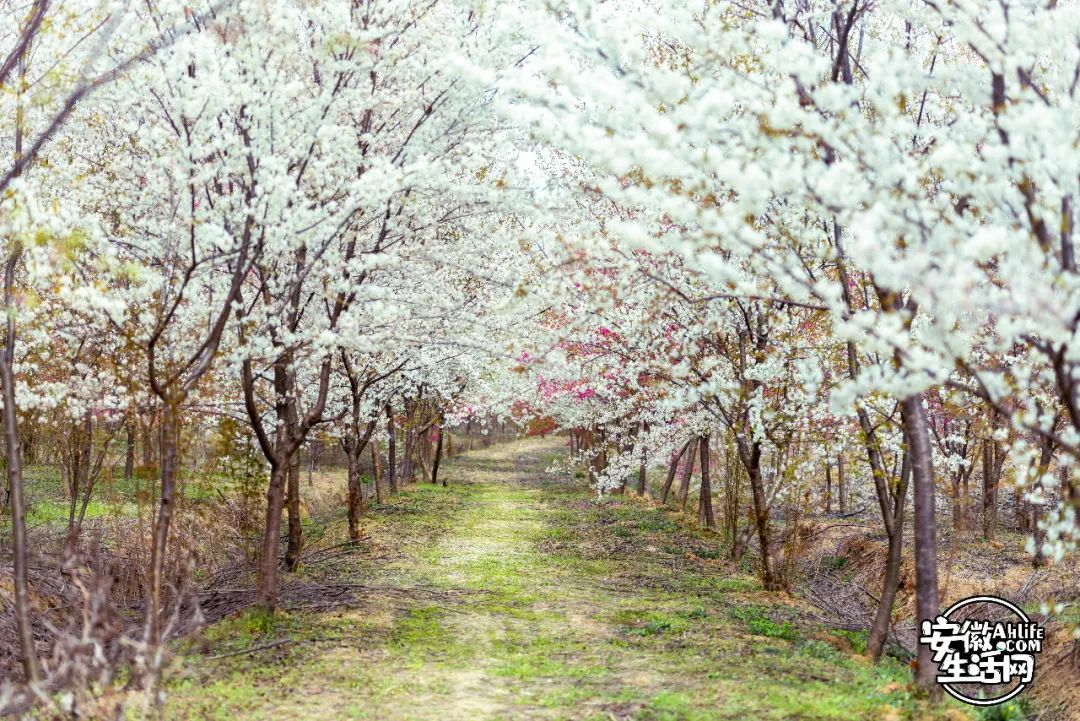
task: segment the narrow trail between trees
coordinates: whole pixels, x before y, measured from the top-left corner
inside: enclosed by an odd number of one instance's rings
[[[459,456],[445,466],[449,488],[419,484],[368,515],[359,550],[309,563],[290,581],[327,589],[271,619],[247,613],[214,623],[200,639],[182,644],[170,685],[165,717],[200,719],[800,719],[896,719],[907,709],[906,669],[894,660],[873,668],[855,656],[843,638],[829,635],[810,622],[795,599],[762,593],[749,568],[737,569],[723,559],[719,537],[700,533],[689,519],[634,497],[597,501],[582,479],[557,478],[544,470],[564,453],[562,438],[509,443]]]

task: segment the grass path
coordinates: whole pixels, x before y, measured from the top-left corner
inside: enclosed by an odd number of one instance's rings
[[[310,608],[295,607],[271,619],[251,613],[216,623],[201,641],[187,642],[178,657],[167,708],[170,719],[358,719],[468,721],[503,719],[678,720],[733,719],[898,719],[927,717],[905,690],[907,671],[896,661],[874,668],[853,656],[850,640],[828,634],[806,622],[795,601],[761,593],[752,575],[721,560],[719,539],[701,534],[678,515],[630,497],[599,503],[576,481],[560,480],[543,471],[560,451],[559,440],[534,439],[473,452],[446,464],[450,488],[416,486],[369,516],[360,550],[306,565],[293,584],[326,584],[328,596],[348,588],[346,597]],[[274,647],[222,658],[215,657],[272,643]],[[942,718],[967,718],[952,708]]]

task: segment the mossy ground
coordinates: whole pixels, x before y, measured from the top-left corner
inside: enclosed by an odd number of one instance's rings
[[[875,668],[852,654],[851,639],[830,634],[807,619],[795,598],[762,593],[752,573],[724,562],[717,537],[701,534],[686,518],[631,497],[600,502],[578,481],[561,481],[543,472],[559,448],[559,440],[534,439],[474,452],[445,465],[451,487],[415,486],[368,516],[360,552],[300,571],[302,579],[362,583],[367,591],[356,605],[332,610],[292,610],[270,617],[252,612],[220,622],[180,648],[169,687],[166,717],[192,719],[437,719],[441,720],[548,719],[675,721],[798,719],[965,719],[967,713],[954,705],[931,707],[908,693],[909,670],[892,659]],[[289,641],[254,653],[212,658],[275,641]]]

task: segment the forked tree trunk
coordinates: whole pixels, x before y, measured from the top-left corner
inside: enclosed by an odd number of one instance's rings
[[[892,508],[889,521],[886,525],[888,544],[886,566],[877,610],[869,631],[867,643],[867,654],[875,664],[879,661],[883,653],[892,619],[892,611],[898,590],[903,550],[903,522],[905,509],[906,493],[911,474],[910,453],[905,450],[903,456],[899,482],[892,498]]]
[[[275,361],[273,367],[273,386],[276,397],[274,408],[277,424],[272,444],[264,431],[257,431],[264,454],[271,465],[271,473],[267,496],[267,515],[264,530],[255,604],[272,611],[276,605],[279,552],[283,507],[288,509],[285,567],[291,572],[296,569],[303,543],[300,510],[299,450],[310,427],[301,424],[294,394],[295,382],[288,370],[294,359],[288,353]],[[254,382],[250,373],[250,363],[246,361],[241,371],[249,419],[253,424],[259,422],[253,394]],[[329,365],[325,361],[320,374],[328,379]],[[321,388],[320,395],[325,399],[325,388]]]
[[[886,565],[878,607],[868,633],[867,654],[875,664],[880,660],[888,634],[892,616],[892,611],[898,587],[903,544],[903,527],[906,497],[911,471],[911,459],[910,444],[906,443],[902,458],[900,475],[895,485],[891,483],[876,430],[865,408],[858,406],[857,413],[864,446],[888,542]],[[856,348],[853,342],[847,342],[849,374],[854,379],[859,375],[859,366]]]
[[[175,481],[177,468],[177,444],[179,432],[178,415],[182,399],[173,399],[163,402],[161,421],[161,483],[158,512],[156,516],[152,541],[146,617],[145,641],[152,648],[157,648],[161,642],[161,599],[167,543],[174,506]]]
[[[359,521],[365,510],[367,501],[364,491],[360,468],[360,459],[375,430],[377,421],[373,420],[369,422],[363,432],[359,432],[359,411],[358,406],[349,429],[350,437],[343,440],[342,445],[347,455],[347,507],[349,534],[352,541],[360,538]],[[378,481],[376,480],[375,494],[381,498]],[[372,443],[373,450],[372,454],[373,460],[377,461],[378,456]]]
[[[72,446],[69,470],[69,515],[62,555],[65,564],[71,561],[75,555],[85,513],[92,491],[91,464],[93,433],[93,418],[91,412],[86,412],[79,428],[72,428],[70,442]]]
[[[290,449],[290,431],[293,427],[296,416],[294,402],[291,398],[291,382],[288,372],[289,358],[284,357],[275,362],[273,370],[273,385],[276,396],[274,407],[277,423],[271,448],[264,448],[264,455],[271,464],[271,472],[266,497],[266,511],[256,588],[255,604],[270,611],[276,607],[279,566],[279,549],[281,532],[282,512],[287,500],[296,500],[298,513],[298,494],[292,491],[292,477],[294,466],[297,472],[296,483],[298,488],[298,468],[295,464],[294,454],[299,444]],[[249,378],[250,365],[244,365],[243,376],[249,419],[257,416],[254,410],[253,381]],[[288,541],[292,544],[292,529],[290,524]],[[294,516],[290,506],[289,515],[291,521]]]
[[[63,450],[62,463],[68,499],[68,521],[65,540],[62,555],[65,559],[74,553],[74,526],[82,484],[81,462],[82,458],[82,444],[80,440],[82,434],[79,429],[73,427],[68,429],[66,446]]]
[[[666,505],[669,493],[676,475],[680,461],[684,457],[693,441],[693,440],[686,442],[682,447],[673,457],[670,463],[664,485],[663,485],[660,496],[661,503]]]
[[[588,454],[590,477],[591,484],[597,484],[601,475],[605,472],[608,464],[607,451],[608,439],[605,431],[599,430],[589,433]]]
[[[875,616],[869,629],[867,643],[867,655],[875,664],[879,661],[883,653],[892,619],[892,611],[898,589],[903,548],[902,525],[898,525],[896,531],[888,537],[888,546],[885,572],[882,583],[882,590]]]
[[[771,547],[771,534],[768,504],[765,495],[764,484],[761,474],[761,446],[760,441],[748,442],[745,435],[739,434],[737,438],[740,457],[748,474],[752,493],[754,523],[761,548],[761,562],[760,571],[764,589],[768,591],[780,590],[781,584],[776,576],[773,566]]]
[[[932,467],[928,468],[930,445],[921,396],[906,401],[912,413],[902,404],[905,445],[898,482],[895,488],[890,487],[881,448],[874,425],[864,407],[858,405],[857,412],[863,440],[888,541],[887,561],[877,610],[868,635],[867,653],[875,663],[880,659],[887,636],[899,581],[899,574],[902,557],[904,515],[907,489],[917,450],[913,447],[917,441],[922,477],[915,482],[920,492],[927,492],[925,473],[932,473]],[[852,287],[843,258],[841,227],[834,221],[834,235],[842,297],[849,311],[855,311],[851,293]],[[846,346],[849,375],[854,380],[860,372],[857,350],[854,342],[848,341]],[[842,454],[838,460],[838,487],[841,512],[846,512],[846,490]],[[929,480],[931,553],[936,554],[936,535],[933,528],[933,476]],[[936,609],[936,555],[931,566],[934,605]],[[920,521],[919,510],[925,524],[927,509],[916,502],[916,526]],[[879,291],[879,301],[885,310],[893,308],[896,302],[891,298],[883,300]],[[917,439],[909,432],[916,425],[920,434]],[[919,644],[920,661],[924,659],[923,645]],[[924,540],[915,544],[926,552]],[[927,672],[924,668],[916,674]],[[927,573],[924,568],[924,582]]]
[[[922,394],[915,394],[904,399],[902,403],[902,413],[911,459],[913,480],[916,592],[916,608],[920,629],[923,622],[933,622],[939,611],[937,568],[937,544],[935,510],[935,491],[930,441]],[[922,690],[933,691],[936,687],[937,666],[933,660],[931,650],[926,644],[918,644],[917,665],[915,672],[916,685]]]

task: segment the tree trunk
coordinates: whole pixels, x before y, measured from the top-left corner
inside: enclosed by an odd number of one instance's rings
[[[149,468],[153,466],[154,453],[153,452],[153,435],[154,416],[152,412],[145,420],[141,420],[140,424],[143,430],[142,451],[142,467]]]
[[[271,449],[264,449],[264,455],[271,464],[271,472],[266,496],[267,502],[259,569],[257,574],[255,603],[269,612],[276,607],[282,513],[287,501],[289,506],[288,551],[292,551],[293,537],[293,519],[299,521],[298,470],[296,454],[301,442],[292,443],[291,432],[298,424],[295,403],[292,397],[293,381],[288,371],[291,361],[290,355],[284,355],[275,361],[273,368],[273,386],[276,397],[274,408],[277,423]],[[254,398],[249,391],[253,387],[245,371],[245,391],[248,399]],[[249,420],[255,416],[253,399],[248,408]],[[293,491],[295,469],[296,492]],[[287,557],[286,564],[296,560]],[[294,512],[293,501],[297,505]]]
[[[726,441],[725,452],[725,473],[724,486],[725,508],[725,521],[727,525],[731,541],[731,558],[737,561],[739,553],[738,544],[738,526],[739,504],[741,492],[740,482],[741,474],[736,464],[731,461],[735,453],[731,447],[730,435]]]
[[[637,475],[637,496],[642,497],[647,496],[647,450],[644,443],[639,442],[641,454],[640,462]],[[643,422],[639,425],[637,434],[640,442],[640,435],[648,432],[649,428],[648,423]]]
[[[888,542],[886,566],[877,610],[868,633],[867,654],[875,664],[880,660],[887,637],[899,581],[900,564],[902,559],[904,514],[907,490],[911,474],[911,454],[909,444],[905,443],[900,474],[895,486],[891,483],[875,428],[866,409],[859,405],[857,411],[863,443],[871,473]],[[860,374],[856,345],[850,341],[846,344],[849,373],[853,380]],[[846,295],[846,272],[842,278],[845,285],[845,297],[850,306],[850,296]]]
[[[837,478],[838,494],[839,512],[844,515],[848,510],[848,503],[845,468],[844,454],[840,453],[837,458]]]
[[[715,530],[716,526],[712,502],[710,478],[710,451],[709,446],[710,434],[706,433],[701,438],[699,442],[700,454],[700,471],[701,481],[700,485],[699,508],[700,518],[705,527],[711,530]]]
[[[982,504],[983,536],[985,540],[994,540],[996,535],[997,517],[997,479],[994,467],[994,454],[995,443],[993,439],[988,438],[983,441],[983,500]]]
[[[280,543],[282,510],[284,504],[287,478],[289,470],[288,462],[272,465],[270,479],[266,497],[267,501],[265,519],[265,524],[256,589],[255,604],[270,611],[276,606],[277,580],[279,563],[278,552]]]
[[[668,496],[677,472],[678,466],[681,458],[683,458],[693,440],[686,443],[675,455],[671,460],[666,478],[660,494],[661,503],[666,505]]]
[[[603,445],[603,439],[601,438],[599,443],[596,443],[596,436],[600,433],[594,428],[587,434],[585,447],[587,451],[586,456],[590,484],[595,485],[598,483],[600,470],[600,453],[595,448]]]
[[[390,484],[390,489],[392,493],[398,493],[399,489],[397,474],[396,461],[395,431],[393,419],[393,413],[390,404],[387,404],[385,409],[387,417],[388,445],[388,457],[387,462]]]
[[[124,477],[125,481],[129,481],[133,478],[136,448],[136,441],[135,434],[134,421],[130,416],[126,423],[126,449],[125,456]]]
[[[867,645],[867,654],[875,664],[879,662],[882,655],[887,638],[892,616],[892,611],[898,589],[903,550],[903,527],[906,496],[911,474],[911,454],[905,451],[903,455],[900,478],[892,499],[893,506],[887,526],[888,548],[886,565],[877,612],[869,630]]]
[[[7,261],[5,277],[5,301],[8,308],[5,346],[0,356],[0,388],[2,392],[4,429],[11,512],[14,561],[14,575],[15,617],[25,680],[29,684],[37,684],[40,679],[37,651],[33,641],[32,616],[28,578],[28,553],[23,476],[13,369],[15,337],[15,311],[13,305],[13,276],[19,253],[18,249],[13,249]]]
[[[67,441],[62,451],[62,463],[68,499],[68,521],[62,553],[62,557],[66,561],[74,552],[74,526],[81,486],[81,478],[80,465],[82,458],[80,438],[82,434],[78,428],[73,426],[67,429]]]
[[[685,511],[693,472],[695,466],[696,456],[695,450],[698,444],[696,438],[690,447],[685,461],[678,494],[678,498],[680,506],[680,510]]]
[[[869,630],[867,642],[867,654],[874,663],[879,662],[883,652],[892,618],[892,611],[898,589],[903,547],[903,524],[897,524],[895,532],[888,537],[888,548],[885,572],[882,584],[882,590],[876,614]]]
[[[361,514],[361,507],[363,494],[361,485],[359,465],[359,458],[361,449],[355,447],[355,440],[347,453],[348,530],[350,539],[354,541],[358,540],[360,536],[359,527],[359,521]]]
[[[1021,534],[1034,533],[1035,554],[1032,562],[1035,567],[1042,567],[1047,561],[1042,549],[1045,535],[1039,527],[1038,520],[1038,507],[1025,501],[1021,489],[1016,489],[1016,504]],[[1055,444],[1048,439],[1043,439],[1040,455],[1038,470],[1039,477],[1047,473],[1054,456],[1056,449]]]
[[[418,443],[417,453],[421,474],[421,480],[430,482],[434,484],[435,482],[432,478],[430,471],[430,462],[429,458],[432,454],[428,442],[421,436]]]
[[[300,496],[300,469],[299,450],[293,452],[288,462],[287,489],[287,530],[288,534],[285,558],[285,567],[290,572],[294,572],[298,565],[303,543]]]
[[[970,489],[970,475],[973,468],[969,467],[966,471],[961,471],[961,518],[962,530],[967,530],[969,523],[969,518],[972,514],[972,505]]]
[[[91,490],[90,468],[91,464],[93,433],[93,415],[89,412],[85,412],[79,427],[72,427],[70,442],[71,452],[69,470],[69,515],[62,555],[64,564],[71,561],[75,556],[86,506],[89,501]],[[80,497],[83,500],[81,513],[79,507]]]
[[[381,455],[378,449],[378,444],[377,440],[373,440],[371,444],[372,450],[372,458],[374,478],[374,487],[376,502],[380,505],[384,503],[383,471],[381,461]]]
[[[958,534],[963,531],[964,523],[963,525],[962,503],[960,489],[960,481],[958,476],[951,481],[952,497],[951,502],[952,516],[952,524],[954,532]]]
[[[917,620],[921,631],[923,623],[932,623],[939,611],[937,568],[937,544],[935,510],[935,490],[930,442],[925,411],[921,393],[903,399],[902,414],[911,459],[914,491],[914,528]],[[937,665],[933,662],[931,650],[926,644],[918,644],[915,683],[921,689],[932,692],[936,687]]]
[[[40,681],[39,662],[33,636],[28,575],[29,566],[25,512],[24,486],[14,373],[14,362],[16,338],[16,311],[14,293],[14,275],[22,253],[21,242],[10,239],[11,247],[5,264],[4,285],[4,305],[6,313],[5,345],[0,355],[0,384],[8,477],[8,488],[12,519],[13,558],[13,583],[16,629],[19,642],[25,681],[32,686]],[[16,160],[22,160],[25,119],[22,92],[26,77],[25,54],[20,52],[18,63],[18,100],[16,107],[14,148]]]
[[[832,510],[832,485],[831,462],[826,461],[825,471],[826,469],[825,498],[825,513],[830,514]]]
[[[401,473],[401,485],[407,485],[415,480],[414,464],[415,446],[415,431],[411,428],[407,428],[404,435],[405,442]],[[412,420],[407,417],[407,421]]]
[[[437,437],[435,451],[432,463],[431,478],[433,484],[438,482],[437,477],[443,450],[443,438],[444,434],[442,428],[437,428]],[[442,483],[444,487],[447,485],[445,478]]]
[[[745,436],[741,435],[736,438],[740,449],[740,457],[749,476],[753,501],[754,521],[761,549],[761,575],[764,589],[768,591],[780,590],[781,584],[774,573],[771,555],[770,523],[768,505],[765,495],[763,480],[761,476],[761,451],[760,442],[748,443]]]
[[[178,414],[182,399],[171,399],[163,403],[161,423],[161,460],[159,508],[155,521],[151,550],[151,556],[146,613],[146,642],[155,652],[161,641],[161,594],[168,537],[174,508],[175,477],[177,468]]]
[[[23,426],[20,430],[22,460],[24,465],[32,465],[37,462],[37,440],[36,435],[32,427],[26,427],[26,424],[22,424]]]

